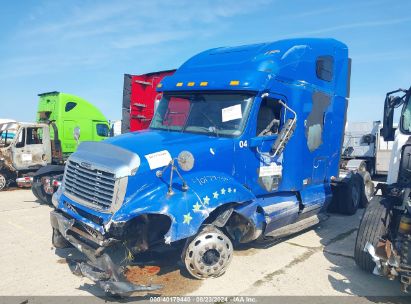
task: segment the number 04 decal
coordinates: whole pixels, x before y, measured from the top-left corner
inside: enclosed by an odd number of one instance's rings
[[[239,144],[240,148],[243,148],[248,146],[247,140],[243,141],[239,141]]]

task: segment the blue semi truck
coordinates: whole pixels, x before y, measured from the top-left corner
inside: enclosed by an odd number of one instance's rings
[[[233,245],[272,237],[279,237],[296,232],[316,224],[321,220],[321,215],[332,203],[334,210],[352,215],[361,204],[361,186],[357,174],[347,174],[344,179],[339,179],[339,165],[348,103],[351,62],[346,45],[333,39],[289,39],[270,43],[210,49],[187,60],[172,76],[165,77],[156,89],[163,94],[149,129],[122,135],[97,143],[85,142],[68,158],[62,185],[52,199],[56,210],[51,212],[51,224],[53,228],[53,245],[58,248],[73,245],[88,256],[89,264],[79,264],[79,272],[98,281],[107,292],[122,294],[137,290],[153,290],[160,286],[134,286],[124,281],[121,272],[113,262],[114,253],[124,250],[132,255],[159,247],[183,243],[181,257],[186,269],[193,277],[201,279],[220,276],[225,272],[233,256]]]

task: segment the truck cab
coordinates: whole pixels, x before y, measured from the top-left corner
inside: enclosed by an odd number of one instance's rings
[[[391,280],[399,280],[402,292],[411,292],[411,253],[409,249],[411,245],[411,164],[410,160],[411,150],[411,87],[407,89],[399,89],[387,93],[385,98],[382,134],[386,142],[393,142],[387,179],[386,183],[377,184],[377,189],[382,191],[374,197],[365,211],[358,230],[354,255],[356,263],[363,270],[382,276],[386,276]],[[393,126],[394,112],[397,108],[401,110],[398,128]]]
[[[100,141],[109,137],[109,124],[101,112],[94,106],[83,99],[73,95],[59,92],[39,93],[39,102],[36,122],[31,123],[15,122],[9,122],[0,125],[0,157],[1,161],[0,170],[0,190],[2,190],[17,179],[18,184],[31,185],[31,176],[38,170],[53,164],[53,172],[62,174],[64,169],[63,165],[68,156],[75,151],[78,145],[83,141]]]
[[[35,171],[41,167],[51,163],[51,148],[50,141],[49,126],[45,124],[11,122],[0,125],[0,133],[2,138],[0,142],[0,189],[4,188],[8,185],[15,175],[13,174]]]
[[[58,247],[71,243],[87,255],[95,268],[107,271],[108,247],[124,248],[132,254],[152,249],[158,244],[170,245],[185,242],[181,257],[188,271],[193,277],[201,279],[223,275],[233,256],[233,243],[245,243],[268,237],[280,237],[317,224],[332,199],[332,182],[338,179],[340,159],[348,101],[350,66],[347,46],[333,39],[292,39],[269,43],[212,49],[196,55],[183,64],[172,76],[165,77],[156,88],[162,97],[148,130],[125,134],[97,143],[83,143],[67,162],[63,183],[52,199],[56,209],[50,214],[53,231],[53,244]],[[103,283],[108,289],[112,288],[116,277]]]
[[[74,95],[60,92],[39,93],[39,101],[37,113],[37,122],[42,123],[47,123],[52,125],[51,132],[51,140],[55,140],[60,142],[62,155],[67,156],[75,151],[78,145],[83,141],[100,141],[109,137],[110,128],[107,120],[100,110],[82,98]],[[78,138],[74,134],[78,134]]]

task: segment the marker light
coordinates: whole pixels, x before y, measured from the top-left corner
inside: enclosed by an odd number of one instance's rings
[[[162,83],[159,83],[157,86],[157,88],[161,88],[162,87]]]
[[[187,86],[191,87],[195,85],[195,82],[188,82]]]
[[[200,82],[200,86],[207,86],[208,84],[208,82],[203,81],[205,82]]]
[[[239,85],[239,81],[237,80],[232,80],[231,82],[230,80],[230,85],[234,86]]]
[[[178,87],[182,87],[183,86],[183,82],[179,82],[175,85]]]

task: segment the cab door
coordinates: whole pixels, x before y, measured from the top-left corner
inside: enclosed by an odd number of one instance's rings
[[[265,98],[261,102],[257,115],[254,118],[256,127],[254,136],[250,138],[247,149],[247,153],[251,156],[251,161],[247,162],[246,168],[248,179],[248,184],[252,191],[257,196],[271,194],[278,190],[281,179],[281,160],[278,156],[273,156],[273,146],[278,137],[281,121],[281,115],[282,109],[277,100]]]
[[[50,140],[48,135],[48,131],[43,127],[38,127],[34,126],[32,127],[24,127],[19,130],[15,144],[13,148],[13,163],[16,170],[23,170],[35,168],[39,168],[46,165],[50,162]]]
[[[247,176],[247,185],[252,192],[256,195],[258,205],[261,206],[264,212],[267,225],[265,231],[266,234],[280,227],[282,227],[294,222],[298,218],[299,210],[299,201],[294,192],[288,191],[284,191],[281,187],[284,173],[282,165],[283,161],[283,157],[281,151],[277,151],[276,141],[282,134],[287,126],[287,122],[290,115],[278,99],[272,98],[262,98],[258,111],[249,121],[255,124],[255,131],[248,140],[248,144],[243,153],[247,154],[245,166],[245,173]]]

